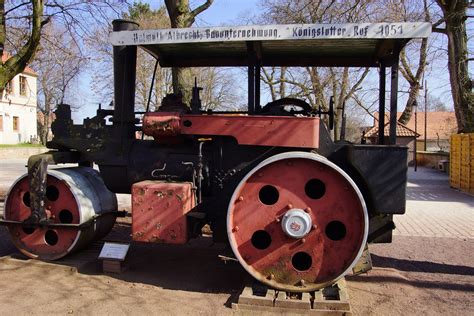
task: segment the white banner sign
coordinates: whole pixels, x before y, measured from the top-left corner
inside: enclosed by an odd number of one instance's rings
[[[190,28],[145,30],[111,32],[109,38],[112,45],[140,45],[186,43],[211,42],[246,41],[279,40],[335,39],[394,39],[427,38],[431,33],[432,24],[425,22],[413,22],[411,23],[360,23],[338,24],[317,24],[271,25],[224,27]]]

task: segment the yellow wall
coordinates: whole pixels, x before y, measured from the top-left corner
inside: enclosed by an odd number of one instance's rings
[[[474,194],[474,132],[469,134],[454,134],[451,136],[450,167],[450,186],[472,194]]]

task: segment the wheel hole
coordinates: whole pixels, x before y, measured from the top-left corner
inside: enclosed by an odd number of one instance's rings
[[[71,224],[73,221],[73,216],[72,212],[66,209],[64,209],[60,211],[59,215],[59,219],[61,223],[67,224]]]
[[[191,127],[192,126],[192,122],[189,120],[185,120],[183,123],[184,126],[187,127]]]
[[[257,230],[252,236],[251,241],[253,246],[258,249],[263,250],[267,248],[271,245],[272,240],[270,234],[264,230]]]
[[[45,241],[48,245],[53,246],[57,244],[58,242],[58,234],[53,230],[47,230],[45,234]]]
[[[312,258],[308,253],[304,252],[297,252],[292,258],[292,264],[295,269],[299,271],[306,271],[310,269],[312,265]]]
[[[30,192],[25,192],[23,196],[22,200],[25,206],[30,207],[31,205]]]
[[[22,229],[25,234],[30,235],[33,233],[34,233],[35,229],[34,227],[28,226],[23,226]]]
[[[338,221],[331,221],[326,227],[325,232],[328,238],[332,240],[337,241],[342,240],[346,235],[346,228],[344,224],[342,222]]]
[[[272,205],[276,203],[278,201],[279,197],[279,193],[277,189],[274,186],[270,185],[265,185],[260,189],[259,194],[259,198],[262,203],[266,205]]]
[[[321,180],[317,179],[311,179],[306,183],[305,187],[305,191],[306,195],[312,199],[319,199],[323,197],[326,191],[325,185]]]
[[[53,186],[51,185],[47,187],[46,192],[46,198],[50,201],[56,201],[59,197],[59,191],[56,186]]]

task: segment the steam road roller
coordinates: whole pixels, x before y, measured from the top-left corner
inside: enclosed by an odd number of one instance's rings
[[[5,214],[0,224],[6,225],[14,244],[27,256],[44,260],[56,260],[85,247],[110,232],[118,214],[115,193],[131,193],[132,238],[137,242],[183,244],[200,235],[203,225],[210,225],[214,240],[228,244],[244,269],[257,280],[275,289],[296,292],[314,291],[332,284],[349,272],[358,261],[367,244],[391,242],[394,215],[404,214],[408,148],[396,145],[398,65],[400,50],[413,38],[426,38],[432,29],[429,23],[312,24],[304,25],[269,25],[143,30],[134,22],[115,19],[110,37],[114,60],[114,102],[110,108],[98,107],[96,116],[84,119],[83,124],[73,123],[70,105],[60,104],[55,112],[56,119],[52,125],[53,138],[48,144],[49,152],[28,158],[28,172],[12,185],[5,202]],[[333,98],[316,104],[329,104],[328,108],[311,106],[303,99],[284,98],[261,104],[260,78],[262,67],[378,67],[380,96],[378,129],[382,131],[374,144],[356,144],[345,141],[333,141],[331,134],[335,120]],[[136,63],[138,47],[157,59],[154,67],[247,67],[248,106],[240,111],[226,112],[203,109],[198,81],[185,98],[182,93],[165,95],[157,111],[139,111],[135,110]],[[390,103],[385,102],[387,68],[390,72]],[[385,107],[390,107],[390,120],[385,122]]]

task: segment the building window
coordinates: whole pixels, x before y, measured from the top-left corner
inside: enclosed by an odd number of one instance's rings
[[[3,131],[3,115],[0,115],[0,131]]]
[[[27,78],[24,76],[19,76],[20,96],[27,96]]]
[[[13,116],[13,131],[18,132],[19,130],[19,117],[15,116]]]
[[[14,82],[10,81],[6,84],[5,89],[6,94],[13,94],[13,83]]]

